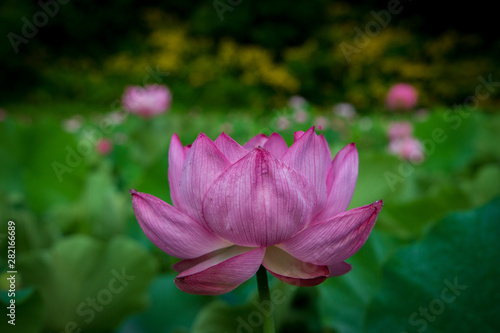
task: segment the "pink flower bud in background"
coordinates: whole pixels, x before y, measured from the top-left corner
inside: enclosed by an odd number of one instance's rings
[[[416,111],[414,115],[416,119],[416,120],[421,121],[425,121],[429,116],[429,110],[427,109],[421,108]]]
[[[170,107],[172,98],[170,91],[166,86],[153,84],[145,86],[144,88],[139,86],[131,86],[126,89],[122,99],[123,107],[128,111],[139,115],[145,118],[149,118],[164,112]]]
[[[389,150],[394,154],[399,156],[405,160],[413,162],[422,162],[424,159],[424,155],[423,148],[421,143],[418,139],[411,137],[398,138],[400,139],[391,140],[389,146]]]
[[[418,94],[416,89],[412,85],[405,83],[399,83],[392,86],[389,91],[386,97],[386,105],[389,110],[408,110],[412,109],[416,106],[418,99]]]
[[[289,106],[294,109],[301,109],[307,106],[307,101],[304,97],[296,95],[293,95],[289,100]]]
[[[302,124],[302,123],[306,122],[309,117],[309,114],[303,109],[297,109],[294,114],[294,118],[297,123]]]
[[[285,130],[289,128],[290,126],[290,120],[285,116],[279,116],[276,120],[276,127],[280,130]]]
[[[353,105],[349,103],[337,103],[333,108],[333,110],[334,114],[340,117],[348,120],[352,120],[356,115],[357,114],[355,109]]]
[[[321,130],[325,129],[329,127],[329,122],[327,118],[323,116],[319,116],[314,119],[314,125],[320,130]]]
[[[411,137],[413,132],[413,125],[409,122],[392,122],[389,128],[388,133],[390,140],[403,139],[401,138]]]
[[[4,109],[0,108],[0,122],[5,120],[7,116],[7,112]]]
[[[313,127],[305,132],[295,132],[293,144],[289,147],[277,132],[270,135],[258,134],[242,146],[223,132],[214,142],[201,132],[192,145],[184,146],[176,134],[170,142],[168,175],[173,206],[152,195],[131,190],[134,212],[143,231],[154,244],[169,255],[183,259],[172,267],[179,273],[174,282],[179,289],[192,294],[217,295],[229,292],[253,276],[262,264],[276,279],[295,286],[315,286],[331,277],[347,274],[352,266],[344,261],[356,253],[368,238],[383,204],[381,200],[368,205],[347,210],[354,192],[358,173],[358,154],[356,146],[352,143],[341,149],[333,159],[324,136],[316,134]]]
[[[65,131],[69,133],[74,133],[78,131],[82,126],[84,121],[84,118],[80,115],[76,115],[72,117],[64,120],[62,126]]]
[[[125,112],[121,111],[113,111],[115,112],[111,112],[108,116],[111,121],[114,125],[118,125],[123,123],[127,116],[127,115]]]
[[[221,132],[223,132],[227,134],[231,134],[234,130],[234,126],[233,124],[229,122],[224,122],[226,123],[221,124],[220,128],[219,126]]]
[[[103,156],[107,155],[112,151],[113,147],[112,141],[111,140],[106,138],[101,138],[103,139],[99,139],[96,143],[96,149],[99,154]]]

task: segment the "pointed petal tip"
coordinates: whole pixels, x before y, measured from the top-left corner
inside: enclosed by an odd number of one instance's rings
[[[250,154],[261,155],[263,155],[265,157],[272,157],[272,155],[267,149],[262,146],[258,146],[250,151]]]
[[[316,134],[315,129],[316,131],[316,126],[315,125],[311,126],[307,131],[305,131],[304,135],[309,134],[309,133]]]
[[[355,142],[353,142],[346,145],[346,146],[339,151],[339,154],[342,150],[343,151],[346,153],[356,152],[357,154],[357,146]]]
[[[134,190],[132,192],[132,205],[136,219],[147,238],[161,250],[166,253],[174,257],[184,259],[192,259],[228,246],[228,242],[213,234],[199,223],[184,213],[173,206],[150,194],[138,192]],[[196,243],[196,247],[191,245]]]
[[[337,263],[328,266],[330,273],[329,277],[335,277],[340,276],[346,274],[352,270],[352,265],[344,261]]]
[[[139,192],[134,189],[130,189],[129,192],[131,195],[138,195]]]
[[[210,140],[208,141],[213,142],[213,140],[206,134],[202,132],[201,131],[193,142],[192,145],[197,141],[202,140],[200,139],[205,140]]]
[[[369,236],[375,224],[383,204],[382,199],[371,204],[355,208],[345,212],[336,215],[332,218],[309,227],[298,233],[293,237],[280,245],[280,248],[284,250],[299,260],[309,261],[317,265],[325,265],[329,266],[335,264],[348,258],[355,254],[364,244]],[[321,238],[315,238],[315,235],[321,235]]]
[[[174,142],[175,142],[181,145],[182,147],[182,143],[180,139],[180,138],[177,133],[174,133],[171,137],[171,145],[173,141]]]

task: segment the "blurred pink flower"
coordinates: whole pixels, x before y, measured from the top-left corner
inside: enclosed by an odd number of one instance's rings
[[[122,101],[123,107],[128,111],[140,115],[145,118],[149,118],[164,112],[170,107],[172,98],[170,91],[166,86],[153,84],[144,87],[134,86],[127,87],[123,96]]]
[[[62,126],[65,131],[69,133],[74,133],[78,131],[82,126],[84,121],[84,118],[80,115],[76,115],[72,117],[64,120]]]
[[[356,115],[357,114],[355,109],[353,105],[349,103],[337,103],[333,108],[333,113],[340,117],[348,120],[352,120]]]
[[[415,111],[414,115],[417,121],[425,121],[429,116],[429,110],[424,108],[421,108],[416,111]]]
[[[289,128],[290,126],[290,121],[287,116],[281,115],[283,116],[279,116],[276,120],[276,127],[280,130],[285,130]]]
[[[5,120],[7,116],[7,112],[4,109],[0,108],[0,121],[1,121]]]
[[[297,123],[301,124],[307,121],[307,120],[309,116],[308,112],[303,109],[297,109],[294,113],[294,118]]]
[[[388,133],[390,140],[403,139],[401,138],[411,137],[413,132],[413,125],[409,122],[404,121],[406,122],[392,122],[389,127]]]
[[[314,125],[320,130],[322,130],[328,128],[329,122],[327,118],[323,116],[319,116],[314,119]]]
[[[111,140],[106,138],[100,138],[96,143],[96,149],[99,154],[103,156],[107,155],[111,152],[113,148],[113,144]]]
[[[327,277],[343,275],[352,269],[344,260],[358,251],[368,238],[382,207],[382,200],[346,211],[353,195],[358,173],[358,153],[354,144],[346,145],[332,160],[328,145],[323,135],[317,135],[312,127],[306,132],[295,132],[293,144],[289,148],[281,136],[274,132],[270,137],[260,133],[242,146],[223,132],[214,142],[202,132],[192,145],[183,146],[175,133],[170,144],[168,173],[173,206],[151,195],[131,190],[134,212],[143,231],[154,244],[169,255],[183,259],[172,267],[180,273],[174,281],[178,288],[188,293],[208,295],[219,295],[230,291],[253,276],[262,264],[275,277],[289,284],[300,286],[312,286],[322,283]]]
[[[405,83],[399,83],[392,86],[389,91],[386,97],[386,105],[389,110],[408,110],[412,109],[416,106],[418,99],[418,94],[416,89],[412,85]]]
[[[114,111],[109,114],[108,115],[108,116],[110,120],[114,125],[118,125],[122,123],[123,123],[127,116],[127,115],[125,112],[121,111]]]
[[[391,140],[389,146],[389,150],[394,154],[399,156],[405,160],[413,162],[422,162],[425,156],[424,155],[423,148],[421,142],[417,139],[413,137],[405,137],[399,139]]]
[[[227,134],[231,134],[234,130],[234,126],[233,124],[229,122],[224,122],[226,123],[221,124],[220,128],[219,126],[221,132],[225,132]]]
[[[293,95],[289,100],[289,106],[294,109],[301,109],[307,106],[307,101],[304,97],[296,95]]]

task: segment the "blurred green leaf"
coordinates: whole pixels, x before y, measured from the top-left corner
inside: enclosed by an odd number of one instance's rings
[[[192,333],[220,333],[241,332],[250,331],[248,332],[262,333],[263,314],[256,310],[255,306],[251,304],[247,304],[238,306],[231,306],[224,302],[220,301],[214,301],[206,306],[198,315],[193,325]]]
[[[500,216],[500,197],[483,207],[464,213],[455,213],[445,218],[430,231],[426,238],[419,242],[400,250],[383,266],[384,280],[383,286],[368,308],[365,329],[370,332],[424,332],[468,332],[472,331],[491,332],[498,332],[500,328],[500,294],[498,290],[498,277],[500,273],[498,262],[500,230],[499,226]]]
[[[398,183],[392,188],[386,178],[386,172],[397,172],[395,170],[400,162],[396,157],[387,154],[362,151],[360,153],[359,170],[359,174],[353,198],[349,207],[352,208],[366,205],[381,199],[385,200],[397,190],[400,190],[402,183]]]
[[[0,163],[0,182],[2,185],[1,191],[6,191],[17,194],[19,196],[23,194],[24,188],[22,180],[21,166],[23,162],[25,152],[22,138],[22,134],[27,130],[25,126],[22,126],[17,122],[12,119],[7,119],[0,123],[0,159],[3,163]]]
[[[29,205],[34,212],[40,214],[55,203],[68,203],[76,199],[80,192],[87,169],[85,161],[85,156],[79,153],[79,144],[73,136],[63,131],[60,122],[52,118],[46,118],[39,121],[35,126],[31,126],[28,131],[18,133],[18,138],[22,143],[19,153],[19,160],[16,159],[18,170],[22,175],[22,182],[25,188],[23,193],[26,197]],[[69,150],[75,152],[76,157],[68,163]],[[57,167],[56,168],[54,162],[64,166],[63,170]]]
[[[7,230],[7,225],[8,221],[14,221],[16,229],[16,251],[25,252],[46,247],[50,245],[53,240],[57,237],[58,231],[51,225],[45,223],[39,218],[29,209],[25,205],[23,198],[16,195],[12,195],[6,198],[0,194],[0,230]],[[0,247],[7,248],[7,234],[0,231]],[[7,260],[7,257],[0,258],[0,263]]]
[[[461,183],[461,187],[475,205],[480,205],[484,204],[500,194],[500,163],[491,163],[482,166],[474,175],[472,179],[466,179]]]
[[[427,121],[419,123],[415,123],[415,131],[414,135],[422,142],[426,159],[423,165],[427,170],[436,172],[440,174],[445,174],[448,172],[461,170],[473,159],[476,153],[475,141],[478,135],[479,123],[478,115],[468,111],[460,112],[454,109],[452,110],[441,110],[431,113]]]
[[[476,144],[476,148],[478,151],[478,153],[486,158],[490,158],[492,157],[497,159],[500,158],[500,144],[499,146],[498,141],[500,130],[500,114],[490,113],[488,114],[478,114],[482,120],[477,124],[481,129],[478,134],[478,139]]]
[[[215,333],[250,332],[255,333],[262,332],[262,324],[265,317],[273,316],[277,332],[290,333],[300,332],[319,333],[321,329],[316,306],[317,292],[314,288],[299,288],[271,279],[270,284],[270,294],[271,302],[260,302],[255,292],[245,304],[239,305],[229,304],[221,300],[213,301],[202,309],[197,316],[193,324],[191,333]],[[256,283],[255,279],[249,280]]]
[[[401,203],[397,202],[387,201],[379,217],[379,224],[380,228],[398,236],[404,239],[414,239],[419,238],[426,229],[449,212],[457,210],[464,210],[471,207],[469,196],[463,192],[460,188],[440,184],[430,189],[424,194],[408,202]]]
[[[115,328],[128,315],[144,308],[148,302],[146,292],[155,273],[156,263],[148,253],[134,241],[122,236],[115,237],[106,243],[84,235],[69,236],[58,242],[51,248],[41,253],[26,254],[24,258],[19,258],[20,273],[27,285],[33,285],[40,291],[46,312],[45,327],[52,330],[63,331],[70,327],[77,327],[85,331],[96,331]]]
[[[149,292],[151,301],[147,311],[132,317],[121,327],[118,333],[135,332],[175,333],[179,332],[189,332],[194,319],[203,306],[212,300],[212,297],[187,294],[181,291],[175,286],[174,281],[176,274],[172,273],[159,276],[154,280]]]
[[[320,294],[318,287],[304,288],[294,288],[286,285],[280,282],[281,287],[287,292],[284,297],[287,302],[281,305],[278,305],[275,318],[278,333],[301,333],[305,332],[312,333],[319,333],[323,332],[323,323],[321,322],[319,298]]]
[[[85,185],[79,200],[70,205],[59,205],[50,210],[50,214],[51,220],[59,226],[66,233],[84,233],[104,239],[108,239],[114,235],[122,233],[126,230],[126,217],[132,213],[130,208],[131,204],[129,200],[130,196],[126,193],[119,192],[115,185],[110,164],[105,162],[100,164],[96,170],[88,174],[85,180]]]
[[[383,278],[381,270],[381,266],[387,259],[398,247],[400,242],[391,236],[377,230],[374,230],[363,247],[353,256],[347,260],[353,267],[352,271],[340,277],[329,278],[319,286],[320,296],[318,303],[322,318],[326,326],[333,329],[337,332],[346,333],[353,333],[361,331],[363,319],[365,315],[367,306],[370,300],[379,288]]]

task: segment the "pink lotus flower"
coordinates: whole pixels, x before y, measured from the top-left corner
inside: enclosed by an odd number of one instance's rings
[[[134,211],[141,228],[154,244],[169,255],[183,259],[172,267],[179,273],[174,282],[180,290],[193,294],[216,295],[228,292],[253,276],[262,264],[275,277],[287,283],[298,286],[312,286],[322,283],[327,277],[343,275],[351,270],[351,266],[344,261],[358,251],[367,239],[382,207],[382,201],[346,211],[353,194],[358,172],[358,154],[354,144],[349,144],[340,151],[332,161],[328,144],[322,135],[317,135],[312,127],[306,132],[296,132],[293,144],[289,148],[281,136],[274,132],[270,137],[260,133],[242,146],[223,132],[214,142],[204,134],[200,134],[192,145],[183,146],[176,134],[172,137],[169,153],[169,180],[173,206],[151,195],[131,190]]]
[[[126,89],[122,99],[123,108],[132,113],[138,114],[145,118],[149,118],[164,112],[170,107],[172,98],[170,91],[166,86],[153,84],[145,86],[144,88],[139,86],[131,86]]]
[[[289,106],[293,109],[302,109],[306,107],[307,105],[307,101],[304,97],[297,95],[293,95],[289,100]]]
[[[411,137],[406,137],[394,140],[390,140],[389,149],[393,154],[397,155],[406,160],[414,162],[422,162],[424,159],[424,153],[423,148],[421,143],[417,138]]]
[[[357,113],[353,105],[349,103],[337,103],[333,108],[333,112],[338,116],[345,119],[350,120],[354,119]]]
[[[99,154],[103,156],[107,155],[112,151],[113,147],[112,141],[111,140],[106,138],[101,138],[103,139],[99,139],[96,143],[96,149]]]
[[[5,120],[7,116],[7,112],[4,109],[0,108],[0,122]]]
[[[413,125],[409,122],[404,121],[406,122],[392,122],[389,127],[388,134],[390,139],[392,140],[403,139],[401,138],[411,137],[413,132]]]
[[[328,128],[329,126],[329,122],[327,118],[323,116],[319,116],[314,119],[314,124],[319,130],[323,130]]]
[[[72,117],[63,121],[62,126],[65,131],[69,133],[76,133],[82,126],[84,122],[84,118],[80,115],[76,115]]]
[[[287,116],[279,116],[276,120],[276,127],[280,130],[285,130],[289,128],[290,126],[290,121]]]
[[[307,111],[303,109],[297,109],[294,113],[294,118],[296,122],[301,124],[305,122],[306,122],[309,117],[309,115]]]
[[[418,99],[418,94],[416,90],[412,85],[405,83],[399,83],[391,87],[386,97],[386,104],[389,110],[409,110],[415,107],[417,103]]]

